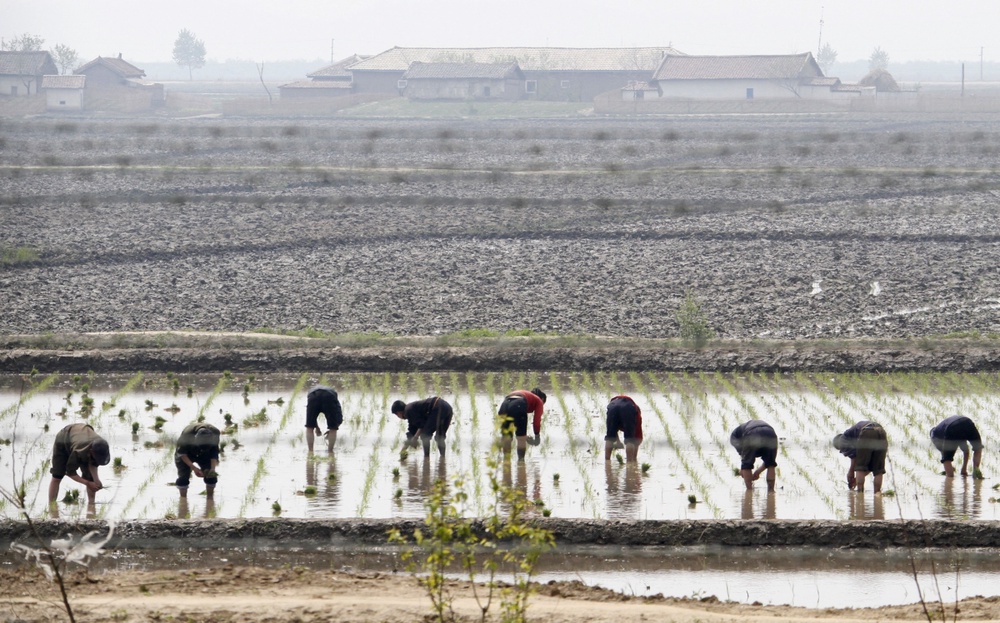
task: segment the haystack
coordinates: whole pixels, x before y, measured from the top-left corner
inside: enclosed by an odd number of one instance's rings
[[[888,71],[883,69],[873,69],[859,81],[859,85],[864,86],[874,86],[877,92],[897,92],[901,90],[896,81]]]

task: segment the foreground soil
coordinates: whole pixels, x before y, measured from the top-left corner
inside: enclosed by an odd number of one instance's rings
[[[300,568],[270,569],[222,566],[211,569],[148,572],[144,571],[118,572],[96,577],[77,571],[67,581],[69,597],[77,621],[199,621],[228,622],[316,621],[409,623],[422,620],[431,613],[429,600],[417,581],[407,574],[353,574],[331,571],[310,571]],[[810,609],[690,599],[635,598],[574,582],[540,585],[529,603],[528,619],[553,623],[579,623],[595,621],[671,621],[679,623],[714,621],[782,621],[927,620],[921,604],[867,609]],[[66,619],[58,587],[36,570],[0,571],[0,611],[6,620],[47,621]],[[947,617],[962,620],[1000,620],[1000,598],[974,598],[943,605]],[[448,590],[455,596],[454,609],[460,621],[480,620],[469,583],[456,581],[448,583]],[[941,620],[941,604],[928,604]],[[497,620],[498,605],[494,603],[491,620]]]

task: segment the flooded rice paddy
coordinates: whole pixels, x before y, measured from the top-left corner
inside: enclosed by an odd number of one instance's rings
[[[499,461],[496,478],[525,492],[540,512],[557,517],[598,519],[888,519],[901,518],[1000,519],[993,441],[1000,433],[997,414],[998,374],[929,374],[727,375],[707,373],[566,373],[281,375],[173,375],[4,377],[0,383],[0,439],[11,441],[0,449],[5,482],[24,480],[32,513],[43,513],[52,441],[57,431],[70,422],[87,421],[110,442],[112,458],[123,466],[100,468],[104,485],[92,513],[100,518],[141,519],[175,517],[261,517],[275,515],[297,518],[409,518],[423,516],[426,493],[435,480],[461,478],[469,499],[468,514],[484,514],[492,503],[489,482],[496,407],[507,390],[540,386],[548,393],[540,447],[529,447],[525,463]],[[226,435],[215,500],[205,499],[203,483],[194,480],[188,501],[181,500],[174,486],[173,443],[183,427],[199,417],[225,430],[227,414],[235,427]],[[831,438],[861,418],[879,421],[891,439],[884,495],[856,494],[845,487],[847,461],[831,447]],[[735,472],[739,459],[727,441],[732,427],[752,417],[772,423],[781,440],[776,493],[746,490]],[[945,479],[927,433],[934,423],[957,412],[975,419],[985,440],[984,480]],[[405,425],[388,412],[397,397],[407,401],[439,394],[455,406],[446,457],[413,452],[400,461]],[[639,466],[603,461],[604,409],[610,396],[623,392],[631,394],[643,409],[645,440],[639,450]],[[337,388],[346,416],[332,457],[319,442],[314,456],[308,456],[304,439],[305,395],[316,381]],[[59,503],[59,514],[64,520],[88,513],[82,505]],[[81,487],[66,479],[62,490]]]

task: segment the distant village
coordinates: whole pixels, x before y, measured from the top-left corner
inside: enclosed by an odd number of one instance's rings
[[[312,71],[299,80],[280,85],[278,99],[282,102],[320,102],[351,98],[401,97],[419,101],[525,101],[586,102],[602,105],[608,112],[657,112],[663,104],[687,102],[813,102],[827,104],[863,98],[875,99],[880,93],[900,91],[889,74],[871,75],[852,85],[825,74],[811,53],[776,55],[719,56],[689,55],[668,46],[616,48],[490,47],[482,48],[428,48],[396,47],[372,56],[353,55]],[[146,80],[145,72],[120,56],[95,58],[63,76],[47,51],[0,51],[0,98],[35,97],[49,111],[110,110],[120,112],[136,112],[163,106],[167,97],[162,84]]]

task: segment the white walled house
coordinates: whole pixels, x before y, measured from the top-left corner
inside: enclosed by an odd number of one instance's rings
[[[83,101],[86,82],[86,75],[46,75],[42,77],[41,87],[45,94],[46,100],[46,107],[48,111],[65,110],[79,111],[83,109]]]
[[[649,84],[638,98],[636,87],[622,92],[622,99],[758,100],[803,99],[837,99],[857,97],[867,92],[865,88],[854,85],[843,85],[838,78],[825,76],[810,52],[792,55],[707,56],[667,55],[662,61]]]
[[[58,69],[48,51],[0,51],[0,95],[7,96],[26,96],[40,93],[40,84],[44,75],[59,74]]]

